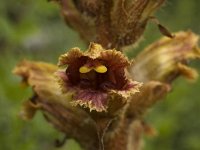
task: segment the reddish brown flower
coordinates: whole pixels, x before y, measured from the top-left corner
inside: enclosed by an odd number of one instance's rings
[[[126,57],[120,52],[115,50],[107,50],[103,49],[99,44],[91,43],[89,48],[86,52],[82,52],[79,48],[74,48],[65,54],[61,55],[58,66],[62,68],[66,67],[65,69],[61,69],[57,71],[57,75],[60,79],[61,87],[63,92],[73,92],[72,104],[87,107],[91,110],[102,111],[106,111],[108,102],[108,100],[113,98],[115,95],[119,96],[123,99],[127,99],[131,95],[136,92],[138,92],[138,88],[141,84],[135,81],[130,81],[132,80],[127,79],[125,71],[126,67],[130,65],[130,63]]]

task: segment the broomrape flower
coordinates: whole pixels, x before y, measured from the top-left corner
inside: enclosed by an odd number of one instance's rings
[[[96,41],[94,42],[99,43],[105,48],[117,48],[117,50],[121,50],[123,46],[128,46],[138,41],[142,35],[144,31],[147,24],[156,10],[166,1],[164,0],[75,0],[77,1],[71,0],[49,0],[54,1],[58,3],[61,9],[62,14],[66,23],[72,28],[76,30],[80,35],[82,39],[83,39],[88,43],[91,41]],[[166,34],[166,31],[164,27],[158,23],[156,23],[163,33]],[[88,28],[90,30],[84,30]]]
[[[86,52],[82,52],[79,48],[74,48],[65,54],[60,56],[58,65],[60,68],[67,67],[56,72],[59,79],[63,93],[70,92],[74,93],[71,102],[74,105],[79,105],[90,109],[90,111],[94,110],[99,111],[106,111],[109,101],[109,99],[112,99],[117,96],[121,98],[124,102],[134,93],[139,91],[138,89],[141,85],[141,83],[128,79],[126,74],[126,68],[131,64],[128,60],[121,52],[114,50],[106,50],[102,48],[100,44],[91,43],[88,50]]]

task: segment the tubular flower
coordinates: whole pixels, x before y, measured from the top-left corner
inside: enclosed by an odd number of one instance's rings
[[[188,64],[189,60],[194,59],[199,59],[200,57],[200,50],[198,47],[198,43],[199,37],[195,34],[190,31],[186,32],[181,32],[175,33],[175,38],[171,39],[164,37],[150,45],[136,57],[134,66],[129,68],[131,69],[130,70],[131,74],[134,74],[134,79],[138,80],[136,81],[146,82],[151,80],[155,80],[163,82],[170,83],[176,78],[180,75],[184,76],[188,79],[193,80],[197,78],[198,74],[196,70],[188,66]]]
[[[62,14],[67,24],[78,32],[83,39],[87,42],[94,41],[101,44],[104,48],[117,48],[118,50],[125,46],[133,44],[139,40],[143,33],[147,24],[154,12],[160,7],[161,7],[165,0],[104,0],[50,0],[52,1],[56,1],[60,6]],[[90,30],[85,30],[87,28]]]
[[[171,84],[174,80],[180,76],[186,77],[186,79],[193,80],[197,79],[198,75],[197,70],[189,66],[189,61],[193,59],[200,59],[200,50],[198,46],[199,36],[190,31],[185,32],[181,30],[181,32],[174,33],[175,37],[171,39],[169,38],[163,37],[149,46],[136,57],[134,65],[129,68],[129,72],[136,80],[144,83],[143,87],[140,89],[140,93],[135,95],[131,98],[131,102],[128,109],[127,114],[129,117],[144,114],[145,111],[155,103],[161,99],[169,93],[172,88]]]
[[[114,98],[115,96],[119,96],[124,103],[125,103],[127,99],[134,93],[139,91],[138,89],[141,85],[141,83],[131,80],[126,77],[126,73],[125,69],[131,64],[126,57],[120,52],[115,50],[107,50],[103,49],[99,44],[91,43],[89,48],[86,52],[82,52],[79,48],[74,48],[65,54],[60,56],[58,65],[61,69],[56,72],[63,92],[72,92],[73,97],[71,101],[73,105],[80,105],[90,109],[90,111],[94,110],[99,111],[106,111],[108,106],[109,100]],[[67,67],[64,70],[63,67]]]

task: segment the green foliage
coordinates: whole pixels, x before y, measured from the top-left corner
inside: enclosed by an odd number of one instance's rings
[[[0,10],[0,108],[0,128],[1,132],[0,137],[0,149],[9,150],[23,149],[26,150],[55,150],[53,143],[56,138],[62,138],[62,135],[52,128],[44,119],[42,114],[38,113],[32,122],[28,122],[22,121],[18,116],[21,105],[31,94],[31,89],[26,89],[19,85],[20,79],[12,74],[11,71],[17,63],[24,58],[36,60],[48,61],[53,63],[57,63],[57,57],[67,49],[75,46],[84,47],[83,43],[75,32],[65,26],[64,22],[59,14],[59,8],[55,5],[44,0],[21,0],[17,1],[11,0],[1,1]],[[146,118],[150,122],[154,124],[159,133],[158,137],[152,138],[147,138],[146,150],[170,150],[174,149],[187,150],[196,150],[200,149],[199,138],[200,140],[200,122],[198,114],[200,114],[200,103],[199,99],[200,95],[200,80],[193,84],[186,82],[182,77],[174,83],[174,88],[171,94],[169,95],[150,112]],[[200,1],[196,0],[191,1],[185,0],[180,1],[176,0],[167,2],[165,6],[157,13],[160,22],[169,28],[172,32],[190,29],[200,34],[200,24],[199,20],[200,14],[198,8]],[[156,26],[150,23],[144,36],[145,40],[142,41],[136,52],[140,50],[145,46],[161,36]],[[70,140],[63,148],[57,148],[61,150],[67,149],[72,150],[76,150],[80,149],[75,142]],[[199,64],[191,64],[200,70]],[[127,52],[131,56],[135,56],[135,53]]]

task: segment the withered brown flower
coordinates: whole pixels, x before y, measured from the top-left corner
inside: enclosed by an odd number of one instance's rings
[[[60,5],[62,14],[67,24],[78,32],[83,39],[87,42],[94,41],[101,44],[105,48],[117,48],[118,50],[125,46],[128,46],[135,43],[142,35],[145,29],[148,22],[153,14],[166,0],[75,0],[77,1],[71,0],[50,0],[55,1]],[[164,29],[159,23],[157,27]],[[88,28],[90,30],[84,30]]]
[[[129,68],[129,71],[136,80],[144,83],[143,87],[140,89],[140,93],[133,96],[130,105],[129,109],[127,112],[128,116],[136,116],[145,112],[145,110],[168,94],[171,89],[171,84],[178,76],[183,76],[190,80],[194,80],[198,78],[198,73],[196,69],[190,67],[188,62],[192,59],[200,58],[200,49],[198,48],[198,44],[199,36],[194,33],[190,31],[185,32],[181,30],[180,32],[174,33],[175,37],[171,39],[166,37],[163,37],[150,45],[137,55],[134,65]]]
[[[196,70],[188,66],[188,64],[189,60],[193,59],[200,58],[200,51],[198,47],[198,44],[199,36],[194,33],[190,31],[184,32],[186,31],[182,31],[175,33],[175,37],[172,39],[165,37],[163,37],[159,40],[155,42],[150,45],[145,49],[136,57],[134,66],[130,69],[131,74],[134,74],[135,79],[138,81],[146,82],[152,80],[156,80],[164,82],[171,83],[177,76],[182,75],[186,77],[187,79],[191,79],[192,80],[197,78],[198,74]]]
[[[114,50],[106,50],[102,48],[100,44],[91,43],[88,50],[86,52],[82,52],[79,48],[74,48],[65,54],[60,56],[58,65],[61,69],[56,73],[59,79],[61,86],[63,92],[73,92],[72,105],[80,105],[90,109],[90,111],[94,110],[99,111],[106,111],[109,99],[113,99],[116,95],[117,96],[121,97],[123,101],[136,92],[138,92],[141,85],[141,83],[128,79],[126,73],[126,68],[131,64],[128,60],[121,52]],[[67,67],[64,70],[63,67]]]

